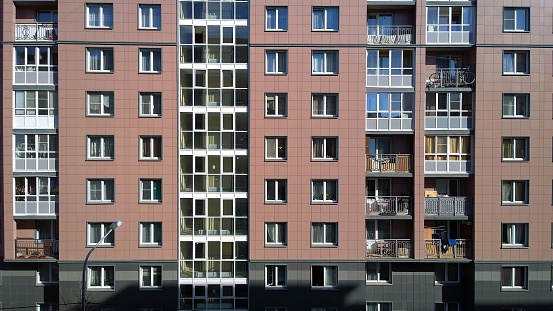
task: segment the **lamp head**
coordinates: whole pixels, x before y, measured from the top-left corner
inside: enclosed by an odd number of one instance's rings
[[[120,220],[116,220],[108,227],[113,230],[114,230],[118,227],[122,225],[122,221]]]

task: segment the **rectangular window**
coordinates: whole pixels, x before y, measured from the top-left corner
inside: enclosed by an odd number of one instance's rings
[[[87,237],[88,235],[87,244],[90,248],[91,247],[97,244],[101,239],[110,229],[111,223],[87,223]],[[115,237],[115,231],[112,231],[98,246],[114,246]]]
[[[501,285],[502,289],[527,289],[527,281],[528,267],[524,266],[514,266],[512,267],[502,267],[501,276]]]
[[[270,160],[287,160],[287,137],[265,137],[265,159]]]
[[[145,203],[160,203],[162,200],[162,181],[158,179],[140,179],[140,202]]]
[[[58,136],[55,134],[14,134],[15,143],[14,145],[15,149],[14,152],[17,163],[19,159],[57,159],[59,150],[58,141]],[[16,169],[26,168],[24,167],[20,167],[17,165]],[[32,170],[37,168],[28,168]],[[44,167],[40,168],[44,170]]]
[[[529,197],[528,193],[529,191],[529,180],[502,180],[502,203],[511,204],[526,204],[530,201],[528,199]]]
[[[114,48],[87,48],[87,72],[106,73],[110,73],[114,71]]]
[[[140,222],[140,244],[153,245],[162,245],[162,222]]]
[[[338,51],[312,51],[312,74],[338,74],[339,60],[339,55]]]
[[[338,246],[338,223],[312,223],[312,245],[323,246]]]
[[[95,4],[87,3],[86,6],[86,28],[113,28],[113,4],[103,4],[105,3],[100,4],[94,3]]]
[[[139,4],[139,29],[161,29],[161,5],[149,5]]]
[[[162,158],[162,137],[158,136],[140,136],[140,160],[158,160]]]
[[[161,288],[162,284],[162,266],[140,266],[140,288]]]
[[[312,159],[317,160],[338,160],[338,137],[312,137]]]
[[[467,161],[471,160],[471,136],[425,136],[425,160]]]
[[[338,266],[311,266],[311,286],[314,288],[338,288]]]
[[[288,7],[266,7],[266,30],[271,31],[287,31],[288,27]]]
[[[507,161],[515,160],[516,161],[528,161],[529,157],[528,158],[529,146],[529,137],[504,137],[502,140],[502,160]]]
[[[387,263],[381,262],[380,263],[374,262],[366,263],[366,282],[378,282],[391,283],[391,263]]]
[[[392,303],[388,302],[367,302],[366,309],[366,311],[392,311]]]
[[[36,278],[36,283],[39,284],[43,284],[58,283],[59,281],[59,269],[57,265],[53,263],[40,263],[37,265]]]
[[[142,92],[139,94],[140,108],[140,117],[156,117],[161,116],[161,92],[146,93],[148,92]]]
[[[114,92],[86,92],[87,106],[87,116],[114,116]]]
[[[287,74],[287,51],[281,51],[267,50],[266,53],[266,68],[265,72],[269,74]]]
[[[414,99],[414,93],[404,93],[394,92],[390,93],[384,92],[374,93],[376,92],[366,93],[366,117],[370,119],[388,119],[392,120],[405,119],[409,119],[413,117]],[[461,112],[462,108],[457,108],[456,111],[451,111],[455,109],[441,111],[437,113],[435,112],[436,108],[435,102],[432,102],[434,100],[434,96],[427,94],[427,104],[425,114],[427,116],[432,116],[436,115],[441,116],[449,113],[450,116],[466,116],[470,114],[465,111]],[[429,105],[429,100],[433,103]]]
[[[265,223],[265,245],[287,245],[287,223],[283,222],[271,222],[269,223]]]
[[[88,266],[88,279],[87,277],[88,284],[88,288],[92,289],[96,288],[101,289],[114,289],[114,266]]]
[[[287,93],[268,93],[265,95],[266,111],[266,116],[271,117],[287,117]]]
[[[87,179],[87,203],[97,204],[110,203],[114,202],[114,179]]]
[[[314,7],[312,13],[312,31],[338,31],[339,27],[339,7]]]
[[[139,49],[139,59],[139,72],[144,73],[160,73],[162,69],[162,56],[161,58],[162,53],[161,49],[148,49],[143,48]]]
[[[14,91],[15,107],[15,116],[49,116],[47,115],[53,116],[57,115],[57,91],[27,91]]]
[[[525,223],[503,223],[502,226],[502,247],[528,247],[529,224]]]
[[[459,283],[460,273],[460,265],[457,263],[434,263],[434,270],[435,282],[439,284]]]
[[[285,288],[287,284],[287,265],[266,265],[265,268],[265,286],[272,288]]]
[[[45,203],[50,202],[58,202],[59,188],[58,177],[14,177],[15,185],[15,201],[26,202],[33,202],[40,201]],[[40,213],[42,213],[41,209]]]
[[[505,32],[528,32],[530,29],[530,22],[529,17],[530,9],[526,7],[524,8],[515,8],[511,7],[509,8],[504,8],[503,15],[503,28]]]
[[[287,203],[287,179],[275,179],[273,180],[265,180],[266,186],[266,194],[265,201],[269,203]]]
[[[513,118],[511,117],[520,118],[529,118],[529,105],[530,103],[529,98],[529,94],[503,94],[502,113],[504,118]]]
[[[312,202],[317,203],[321,203],[325,202],[330,203],[334,203],[338,202],[338,180],[312,180]]]
[[[88,159],[97,160],[114,160],[114,136],[88,136],[87,139],[88,151],[87,156],[88,154]]]
[[[529,51],[503,51],[503,74],[529,74],[530,72]]]
[[[338,94],[312,94],[312,116],[317,117],[338,117]]]

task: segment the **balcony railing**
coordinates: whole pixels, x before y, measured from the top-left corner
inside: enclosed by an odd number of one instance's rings
[[[434,73],[431,74],[426,82],[428,88],[450,88],[471,87],[475,80],[475,76],[470,69],[462,68],[447,68],[443,69],[439,69]]]
[[[425,258],[470,258],[472,250],[471,247],[471,240],[463,239],[430,239],[425,241]]]
[[[403,216],[410,215],[411,198],[408,196],[367,196],[366,199],[366,214],[369,216],[374,216],[378,215],[383,216],[397,216],[395,215]]]
[[[376,240],[367,240],[367,258],[376,257],[403,258],[410,258],[411,252],[411,241],[408,239],[380,239]]]
[[[32,239],[20,238],[15,240],[15,246],[16,258],[21,259],[34,259],[38,258],[43,259],[51,259],[53,258],[58,259],[59,247],[58,240],[46,239]]]
[[[411,155],[407,154],[379,154],[375,155],[366,155],[366,172],[371,173],[407,173],[411,172]]]
[[[472,160],[424,160],[425,170],[425,174],[468,174],[472,173]]]
[[[58,25],[55,23],[16,23],[15,26],[15,41],[54,41],[58,39]]]
[[[471,198],[467,197],[457,196],[452,197],[426,197],[424,204],[425,211],[425,215],[448,216],[468,216],[472,214],[472,202]]]
[[[14,216],[48,216],[55,217],[58,213],[58,196],[39,196],[40,201],[36,201],[37,197],[35,196],[16,196],[14,204]]]
[[[368,31],[367,44],[412,44],[412,26],[369,26]]]

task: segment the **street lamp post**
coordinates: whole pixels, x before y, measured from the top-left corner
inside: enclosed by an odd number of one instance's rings
[[[102,243],[107,236],[118,227],[121,226],[122,222],[121,220],[116,220],[109,226],[109,230],[94,246],[88,253],[83,264],[82,275],[82,284],[81,299],[82,311],[86,311],[86,302],[85,304],[86,298],[85,299],[86,294],[86,268],[88,260],[92,252],[96,249],[98,245]]]

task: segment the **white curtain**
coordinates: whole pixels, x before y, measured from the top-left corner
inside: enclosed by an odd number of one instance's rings
[[[317,11],[313,11],[313,17],[312,15],[313,25],[313,29],[324,29],[324,17],[325,13],[324,10],[315,10]]]
[[[325,71],[324,64],[324,53],[313,53],[312,60],[312,71],[315,72],[323,72]]]
[[[91,49],[93,50],[89,50],[89,70],[101,70],[101,51],[96,49]]]
[[[268,9],[267,12],[267,29],[276,29],[276,9]]]
[[[266,72],[277,72],[276,55],[276,53],[267,53],[267,62],[266,67],[267,65]]]
[[[151,61],[150,52],[151,51],[145,50],[141,52],[142,58],[142,71],[151,71],[152,66]]]
[[[504,53],[503,56],[503,72],[514,72],[514,61],[513,56],[515,56],[511,53]]]
[[[88,25],[91,27],[99,27],[100,25],[100,6],[94,5],[89,5],[88,10]]]

